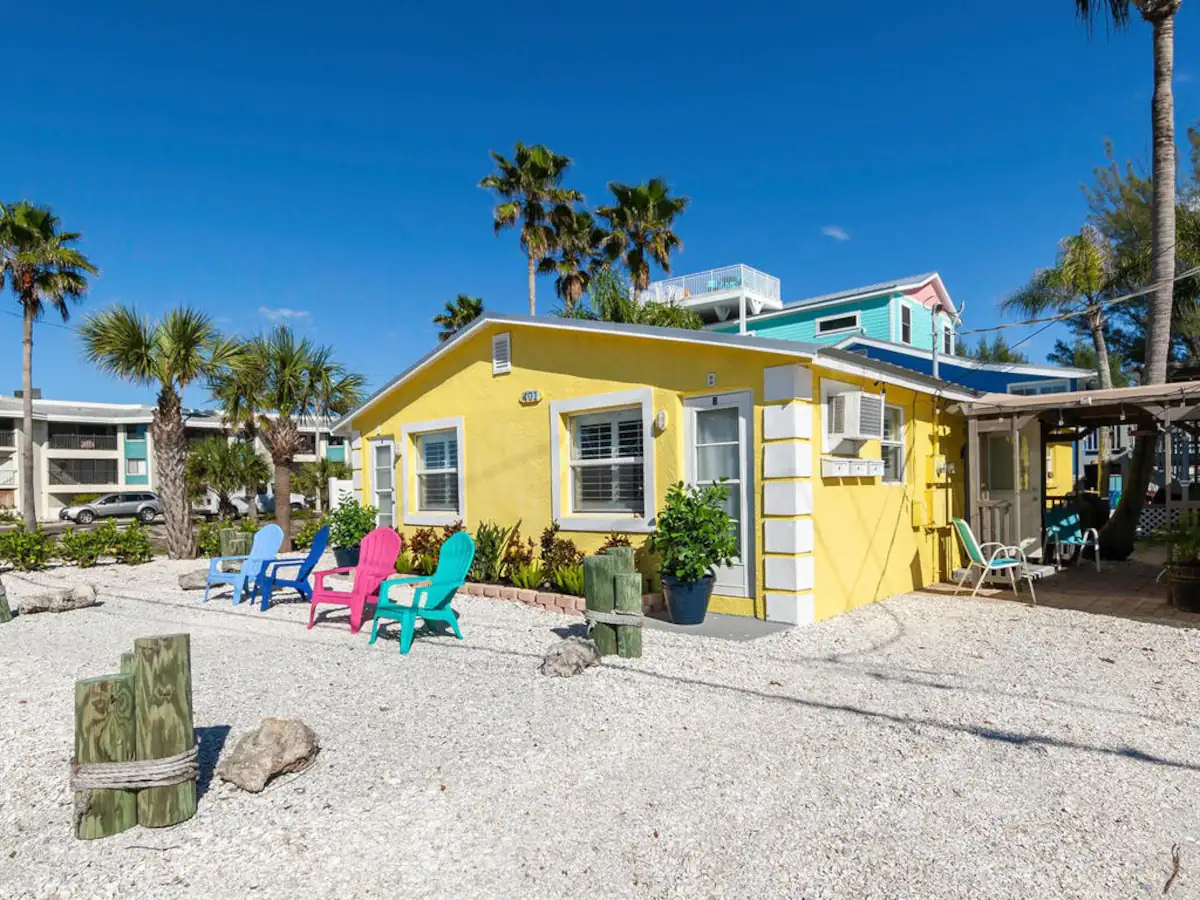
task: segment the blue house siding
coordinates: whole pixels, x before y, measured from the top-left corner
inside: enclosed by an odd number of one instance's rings
[[[931,351],[934,337],[933,324],[934,311],[901,295],[895,295],[892,302],[892,318],[895,330],[889,334],[881,336],[873,334],[868,336],[900,343],[901,339],[901,308],[906,307],[910,310],[912,326],[911,340],[908,345],[920,350]],[[950,324],[950,319],[945,313],[939,310],[937,314],[938,326],[936,333],[938,339],[941,340],[943,327]],[[942,349],[939,343],[939,351]]]
[[[147,426],[143,424],[125,426],[124,460],[146,460],[148,457],[146,436],[147,432]],[[139,475],[133,475],[127,474],[129,466],[125,466],[125,473],[123,473],[123,484],[136,486],[149,484],[149,474]]]
[[[998,367],[983,369],[965,365],[955,357],[939,356],[939,377],[947,381],[982,392],[1008,393],[1012,386],[1027,383],[1059,380],[1040,374],[1004,370]],[[845,349],[862,353],[870,358],[886,362],[925,374],[932,374],[932,359],[925,356],[916,356],[895,350],[851,343]],[[1064,377],[1064,390],[1073,390],[1083,387],[1084,379]]]

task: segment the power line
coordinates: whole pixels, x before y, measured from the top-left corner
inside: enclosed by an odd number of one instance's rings
[[[51,327],[55,327],[74,332],[75,328],[72,326],[51,321],[39,320],[39,324],[43,325],[47,325]],[[13,311],[5,309],[0,311],[6,314],[20,319],[23,318],[23,314]]]

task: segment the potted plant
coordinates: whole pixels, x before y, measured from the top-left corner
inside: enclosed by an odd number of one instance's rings
[[[1200,520],[1195,513],[1180,514],[1177,521],[1163,526],[1152,534],[1152,543],[1166,546],[1168,551],[1166,570],[1171,599],[1177,608],[1192,612],[1200,612]]]
[[[738,553],[736,528],[725,507],[728,497],[728,490],[720,484],[691,487],[680,482],[672,485],[668,492],[665,507],[657,518],[655,529],[648,542],[648,549],[661,555],[660,573],[672,621],[682,625],[699,625],[705,618],[715,579],[713,570],[717,565],[729,566]]]
[[[354,500],[347,500],[329,514],[327,520],[330,527],[330,543],[333,547],[337,567],[357,566],[359,557],[359,550],[362,539],[376,527],[377,509],[372,506],[364,506]]]

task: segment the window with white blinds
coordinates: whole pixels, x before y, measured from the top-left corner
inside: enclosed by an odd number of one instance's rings
[[[418,510],[424,512],[456,512],[459,507],[458,484],[458,452],[457,431],[451,430],[421,434],[417,436],[417,454]]]
[[[571,512],[579,514],[615,512],[641,516],[645,513],[644,446],[642,411],[640,406],[622,409],[576,415],[570,418],[571,450],[570,454]]]

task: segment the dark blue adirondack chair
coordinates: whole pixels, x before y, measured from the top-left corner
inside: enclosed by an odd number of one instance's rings
[[[315,533],[308,555],[304,558],[288,558],[271,560],[265,564],[262,574],[256,583],[255,590],[261,592],[260,611],[266,611],[269,607],[273,590],[279,587],[290,587],[299,592],[305,600],[312,601],[312,590],[308,580],[324,552],[329,540],[329,526],[324,526]],[[282,569],[297,568],[296,574],[288,576],[281,574]]]

